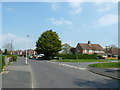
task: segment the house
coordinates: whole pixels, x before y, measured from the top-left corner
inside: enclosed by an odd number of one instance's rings
[[[110,58],[114,58],[118,59],[118,58],[120,55],[120,49],[116,48],[111,48],[111,49],[106,51],[105,53],[110,54],[106,57]]]
[[[15,53],[13,54],[18,55],[22,55],[23,51],[21,50],[17,50],[13,52]]]
[[[97,44],[91,44],[91,41],[88,41],[88,43],[78,43],[76,47],[76,54],[97,54],[104,53],[104,50],[101,45]]]
[[[32,49],[28,49],[27,51],[27,55],[35,55],[36,53],[36,51]],[[24,50],[22,54],[25,55],[26,55],[26,50]]]

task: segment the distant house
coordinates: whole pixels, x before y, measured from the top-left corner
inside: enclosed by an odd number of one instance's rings
[[[76,54],[97,54],[104,53],[104,50],[102,46],[98,44],[91,44],[91,41],[88,41],[88,43],[78,43],[76,47]]]
[[[109,57],[118,58],[119,55],[120,57],[120,49],[116,48],[112,48],[109,50],[105,52],[110,55],[106,56]]]
[[[27,55],[35,55],[36,53],[36,51],[32,49],[28,49],[27,51]],[[22,54],[25,55],[26,55],[26,50],[24,50]]]

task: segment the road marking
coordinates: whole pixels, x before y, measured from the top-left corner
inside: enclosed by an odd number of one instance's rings
[[[74,66],[67,64],[58,63],[54,62],[48,61],[50,63],[59,64],[57,65],[65,66],[73,68],[82,70],[86,70],[86,68],[85,68]]]

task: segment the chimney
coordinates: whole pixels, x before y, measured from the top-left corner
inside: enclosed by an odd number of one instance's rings
[[[89,46],[91,43],[90,39],[88,42]]]

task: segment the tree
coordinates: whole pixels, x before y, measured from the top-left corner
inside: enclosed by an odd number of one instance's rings
[[[71,46],[68,44],[66,43],[62,45],[62,52],[60,53],[68,54],[72,53],[70,52]]]
[[[10,55],[10,54],[6,48],[3,54],[4,55]]]
[[[62,45],[61,44],[61,39],[60,41],[57,33],[52,31],[53,30],[48,30],[44,32],[43,32],[36,42],[36,47],[35,51],[39,54],[44,54],[45,55],[45,59],[49,59],[57,54],[61,49]]]
[[[109,46],[109,47],[116,48],[118,48],[116,45],[112,44],[110,45]]]

